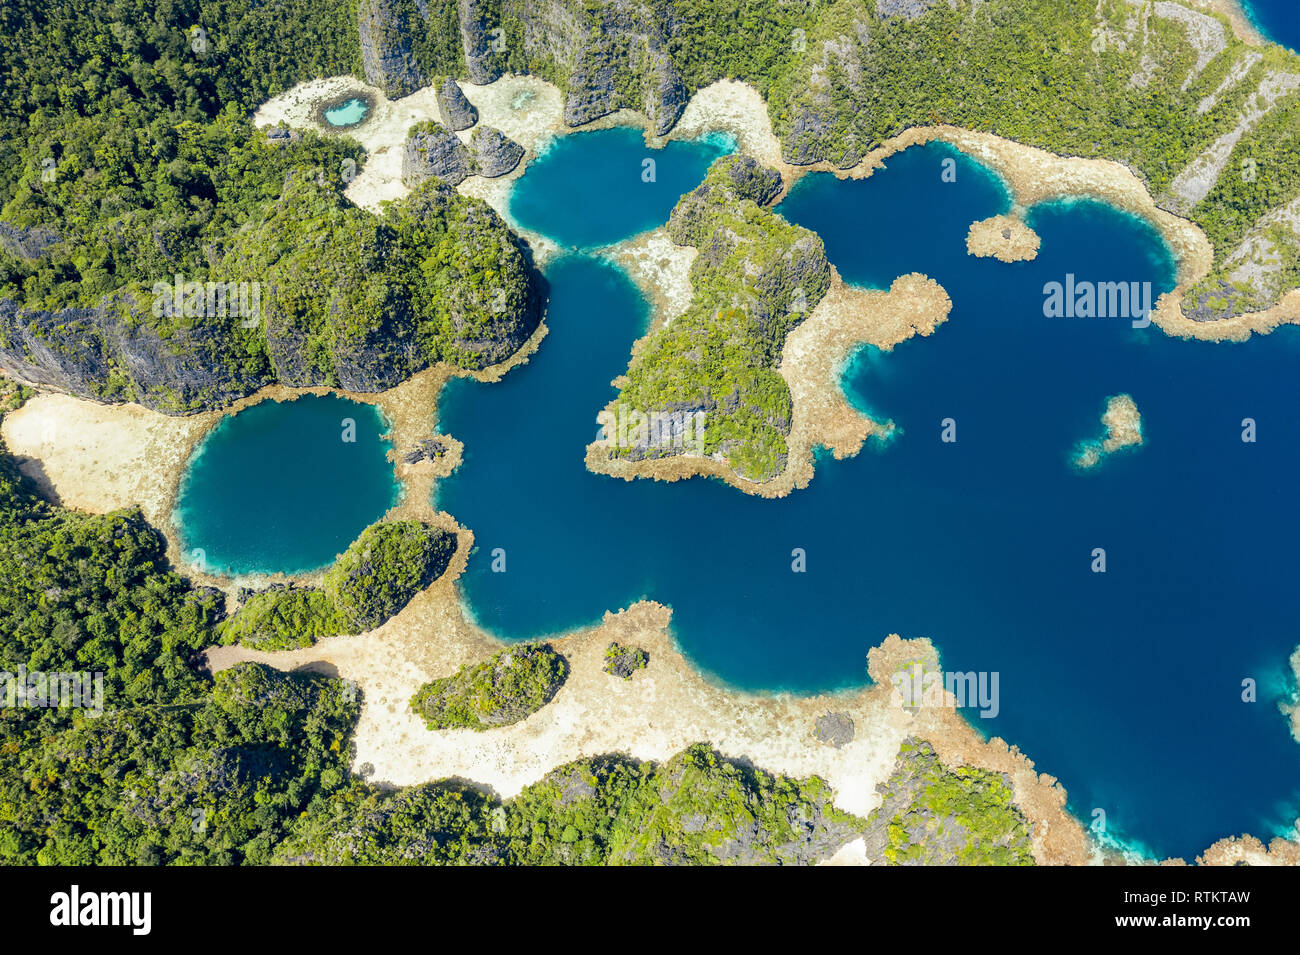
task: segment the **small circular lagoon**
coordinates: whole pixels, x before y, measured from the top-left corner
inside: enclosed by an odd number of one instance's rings
[[[367,526],[380,518],[401,496],[388,453],[392,446],[384,437],[388,426],[376,407],[336,396],[307,395],[288,402],[265,401],[223,419],[199,444],[189,462],[173,515],[186,561],[207,573],[229,576],[258,573],[305,573],[328,566]]]
[[[325,126],[340,129],[356,127],[364,121],[373,107],[373,99],[369,94],[349,95],[326,102],[319,107],[319,116]]]

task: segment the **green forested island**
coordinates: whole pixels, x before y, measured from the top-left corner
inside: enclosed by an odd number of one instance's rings
[[[344,633],[360,633],[376,628],[400,610],[413,596],[444,573],[456,549],[455,534],[414,521],[383,522],[367,528],[327,570],[321,588],[282,585],[262,591],[248,593],[238,610],[220,624],[217,630],[225,641],[240,642],[257,649],[272,650],[311,645],[317,639]]]
[[[519,722],[549,702],[564,682],[569,672],[568,660],[546,643],[516,645],[500,651],[480,664],[464,666],[453,676],[432,681],[422,686],[410,701],[411,708],[425,721],[430,729],[465,728],[482,731]]]
[[[700,249],[689,271],[694,295],[690,308],[662,331],[651,336],[645,350],[634,359],[618,399],[633,407],[706,412],[710,420],[699,453],[722,454],[736,473],[749,480],[766,481],[785,468],[793,408],[787,383],[776,370],[788,331],[811,312],[830,286],[830,269],[821,239],[809,230],[794,226],[763,207],[781,190],[780,175],[745,156],[718,159],[701,186],[681,199],[668,222],[668,232],[675,243]],[[623,457],[675,452],[673,448],[618,447],[613,453]]]

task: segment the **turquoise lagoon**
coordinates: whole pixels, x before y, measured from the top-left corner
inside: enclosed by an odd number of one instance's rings
[[[370,109],[368,104],[363,98],[353,98],[324,111],[325,120],[331,125],[337,127],[348,127],[357,125],[364,119]]]
[[[881,288],[906,272],[922,271],[944,284],[955,302],[951,317],[931,338],[910,340],[888,354],[862,349],[845,371],[845,389],[857,404],[894,419],[901,434],[846,461],[821,460],[811,487],[776,501],[749,497],[717,481],[626,482],[587,473],[582,453],[648,319],[648,307],[624,273],[600,258],[572,253],[550,264],[549,334],[532,360],[493,385],[455,379],[443,391],[440,428],[466,442],[465,464],[439,488],[437,504],[475,531],[477,546],[460,585],[467,608],[482,625],[503,637],[521,639],[595,623],[603,612],[646,596],[672,605],[674,637],[696,664],[720,680],[750,690],[810,692],[863,685],[867,650],[892,632],[933,638],[948,670],[999,672],[1001,710],[989,720],[967,711],[978,729],[1014,742],[1069,789],[1071,809],[1087,823],[1103,808],[1111,839],[1154,854],[1193,855],[1227,834],[1280,832],[1300,814],[1300,752],[1275,704],[1290,691],[1286,659],[1300,640],[1300,597],[1293,585],[1300,517],[1292,496],[1299,471],[1300,339],[1291,328],[1238,345],[1185,342],[1119,319],[1045,319],[1043,285],[1066,279],[1151,281],[1156,295],[1174,285],[1174,264],[1159,237],[1142,221],[1092,201],[1053,202],[1030,211],[1044,246],[1035,262],[1010,265],[966,255],[968,224],[1010,207],[1001,181],[968,158],[939,144],[908,150],[864,182],[808,174],[779,208],[782,215],[818,231],[846,281]],[[572,244],[584,242],[570,199],[589,179],[581,150],[629,133],[614,131],[568,137],[566,163],[519,179],[512,208],[528,208],[527,225]],[[1131,393],[1143,415],[1146,444],[1081,474],[1069,462],[1077,442],[1098,436],[1105,399]],[[602,197],[601,216],[623,221],[625,237],[666,214],[633,176]],[[940,421],[957,419],[957,443],[940,442]],[[1258,420],[1259,441],[1241,442],[1244,417]],[[791,573],[791,550],[807,552],[807,573]],[[1107,550],[1107,573],[1090,570],[1096,546]],[[958,162],[957,183],[940,181],[947,157]],[[506,550],[506,573],[491,572],[493,549]],[[1241,701],[1245,679],[1257,681],[1258,702]]]
[[[713,160],[736,149],[735,139],[718,133],[693,142],[671,141],[659,149],[649,148],[640,129],[618,127],[600,131],[575,133],[553,139],[527,170],[528,187],[513,189],[508,207],[512,218],[523,227],[543,233],[564,247],[589,249],[607,245],[664,224],[680,196],[697,186]]]
[[[820,460],[812,485],[779,501],[750,497],[718,481],[627,482],[588,473],[583,451],[649,317],[647,304],[623,271],[598,256],[571,251],[549,263],[549,332],[537,354],[495,384],[453,379],[441,395],[440,428],[466,442],[464,464],[439,486],[436,504],[475,532],[477,545],[460,584],[466,608],[489,631],[514,640],[579,628],[644,596],[672,606],[674,635],[685,653],[712,677],[743,689],[805,693],[864,685],[866,652],[891,632],[932,638],[949,670],[999,673],[999,713],[988,719],[964,710],[980,730],[1016,744],[1069,789],[1071,809],[1086,823],[1104,809],[1110,838],[1151,854],[1192,856],[1226,834],[1281,832],[1300,814],[1300,750],[1276,704],[1292,690],[1286,659],[1300,640],[1300,594],[1294,586],[1300,517],[1293,494],[1300,463],[1300,338],[1292,327],[1240,344],[1188,343],[1119,319],[1045,319],[1043,284],[1066,279],[1150,281],[1156,294],[1174,285],[1174,262],[1147,224],[1094,201],[1051,202],[1030,211],[1043,245],[1036,261],[1009,265],[966,254],[968,224],[1010,207],[1002,182],[977,163],[939,143],[904,151],[866,181],[806,175],[778,211],[819,232],[845,280],[874,288],[915,270],[941,281],[955,302],[950,319],[929,338],[909,340],[887,354],[863,348],[845,368],[844,387],[854,402],[898,423],[896,438],[846,461]],[[260,404],[223,422],[201,447],[177,510],[186,540],[208,549],[208,562],[241,570],[295,570],[323,565],[394,499],[378,418],[339,398]],[[686,192],[721,151],[717,140],[646,151],[637,132],[618,129],[564,137],[516,183],[512,207],[521,222],[571,246],[597,247],[664,221],[677,198],[640,181],[640,157],[655,156],[658,182]],[[1146,443],[1081,473],[1069,461],[1076,443],[1097,436],[1106,397],[1129,392],[1143,414]],[[357,419],[358,444],[338,442],[340,417]],[[942,419],[957,420],[957,442],[940,442]],[[1257,420],[1258,442],[1241,442],[1244,417]],[[793,548],[807,551],[807,573],[791,573]],[[1107,550],[1107,573],[1091,572],[1095,547]],[[957,182],[941,182],[943,160],[957,160]],[[506,573],[492,573],[493,549],[505,549]],[[1258,702],[1242,702],[1246,679],[1257,683]],[[599,181],[600,196],[573,204]]]
[[[174,516],[187,560],[203,563],[210,572],[228,575],[280,572],[292,574],[317,570],[328,565],[370,524],[397,502],[401,491],[386,455],[392,444],[382,438],[388,427],[376,407],[335,396],[305,395],[289,402],[264,401],[222,420],[195,449],[181,487]]]

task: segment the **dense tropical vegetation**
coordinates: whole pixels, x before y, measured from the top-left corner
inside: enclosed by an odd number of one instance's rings
[[[244,663],[209,677],[201,667],[200,651],[216,642],[221,600],[164,569],[162,538],[133,511],[100,516],[69,512],[41,501],[7,454],[0,454],[0,667],[12,676],[20,665],[47,673],[94,670],[103,674],[101,713],[86,707],[0,706],[0,863],[106,865],[318,863],[525,864],[809,862],[833,851],[859,831],[861,822],[833,808],[824,782],[769,776],[697,745],[662,766],[611,756],[569,764],[504,804],[453,781],[395,790],[377,788],[350,774],[353,732],[362,698],[346,681]],[[464,725],[504,724],[545,703],[567,672],[567,662],[548,645],[511,647],[451,682],[464,693],[457,705],[445,693],[444,708]],[[396,558],[419,565],[446,542],[418,527],[364,533],[345,568]],[[405,578],[417,582],[426,572],[415,568]]]
[[[964,766],[950,768],[942,763],[929,743],[910,737],[902,745],[892,777],[879,787],[883,803],[868,817],[867,855],[893,865],[915,864],[938,865],[1035,865],[1027,821],[1013,802],[1013,792],[1008,778],[1002,774]]]
[[[360,71],[355,8],[349,3],[176,2],[158,6],[127,0],[90,0],[52,6],[25,2],[5,6],[0,51],[14,91],[0,106],[0,296],[22,309],[0,314],[0,352],[7,365],[33,378],[97,398],[135,400],[174,413],[221,405],[270,381],[376,390],[440,360],[478,369],[510,355],[535,327],[539,302],[525,251],[487,205],[430,184],[380,218],[355,206],[342,192],[364,165],[365,153],[352,139],[278,130],[269,137],[253,129],[250,112],[268,95],[315,76]],[[242,310],[215,302],[212,292],[166,297],[168,287],[184,290],[186,281],[240,289]]]
[[[465,728],[483,731],[519,722],[538,710],[552,699],[567,677],[570,670],[568,660],[548,643],[521,644],[503,649],[481,663],[462,665],[455,675],[425,683],[411,699],[410,706],[427,724],[430,730]]]
[[[1114,159],[1132,168],[1166,206],[1189,215],[1209,235],[1216,249],[1215,271],[1193,297],[1190,307],[1198,317],[1213,318],[1268,305],[1300,282],[1299,240],[1294,227],[1264,218],[1300,195],[1300,91],[1287,91],[1259,121],[1244,126],[1208,193],[1185,208],[1169,190],[1180,171],[1240,123],[1266,79],[1300,73],[1300,57],[1274,44],[1252,51],[1226,27],[1222,50],[1210,30],[1180,18],[1170,4],[1138,6],[1125,0],[780,0],[649,0],[629,15],[620,4],[570,0],[485,0],[470,21],[471,33],[500,29],[500,50],[480,42],[481,81],[503,70],[541,74],[567,92],[575,121],[625,106],[658,115],[681,107],[693,92],[723,77],[746,80],[762,92],[788,161],[853,166],[876,145],[910,127],[943,123],[987,131],[1062,154]],[[1235,278],[1229,256],[1256,232],[1263,235],[1278,261],[1248,281]],[[1203,307],[1210,291],[1220,299],[1216,307]],[[1196,44],[1207,44],[1204,63]]]
[[[174,413],[222,404],[269,381],[379,389],[437,361],[475,369],[508,357],[535,327],[541,296],[526,249],[487,206],[430,181],[377,215],[354,206],[344,189],[368,157],[350,138],[252,126],[252,112],[269,97],[311,77],[369,74],[388,46],[408,44],[416,74],[487,79],[501,70],[538,73],[560,85],[573,122],[632,106],[669,127],[691,93],[723,76],[747,80],[763,93],[788,161],[851,166],[882,141],[911,126],[950,122],[1060,152],[1120,160],[1206,231],[1215,247],[1214,271],[1191,300],[1209,318],[1267,305],[1300,282],[1300,237],[1280,209],[1300,197],[1300,94],[1287,90],[1230,144],[1224,170],[1184,209],[1175,190],[1186,166],[1243,121],[1266,79],[1300,72],[1297,56],[1270,45],[1253,60],[1229,31],[1224,49],[1202,64],[1184,25],[1119,0],[998,0],[889,4],[888,11],[930,6],[922,16],[885,16],[881,0],[649,0],[632,8],[605,0],[482,0],[474,5],[388,0],[8,0],[0,19],[0,359],[46,384],[108,400],[135,400]],[[320,589],[288,588],[250,595],[228,620],[220,593],[193,586],[167,566],[163,537],[135,509],[94,516],[44,502],[0,447],[0,662],[11,688],[16,673],[95,673],[98,706],[0,706],[0,861],[21,864],[798,862],[813,861],[863,832],[872,855],[891,862],[1030,863],[1029,828],[1004,775],[942,764],[928,745],[909,740],[869,822],[835,811],[825,782],[773,777],[698,745],[660,765],[609,755],[563,766],[505,803],[452,782],[382,791],[349,774],[358,693],[341,681],[244,664],[211,677],[201,654],[222,639],[275,648],[379,624],[446,569],[455,544],[448,534],[405,521],[370,529],[341,559]],[[691,307],[636,355],[620,397],[643,411],[706,411],[705,450],[751,480],[769,479],[785,465],[791,396],[775,368],[787,333],[824,294],[830,276],[818,238],[774,216],[771,172],[728,158],[679,204],[668,227],[675,241],[697,247]],[[569,672],[563,654],[540,644],[515,646],[421,688],[411,705],[432,727],[486,730],[520,721],[552,700]],[[208,314],[189,296],[160,309],[158,286],[186,280],[255,285],[264,293],[258,314]],[[1262,276],[1242,281],[1230,256],[1253,237],[1268,254]],[[4,384],[0,409],[15,409],[31,392]],[[644,663],[637,648],[618,648],[616,670]]]
[[[402,609],[412,597],[443,574],[457,548],[456,534],[412,520],[375,523],[366,529],[328,569],[320,589],[281,584],[259,592],[246,592],[239,609],[217,627],[224,642],[239,642],[259,650],[280,650],[311,645],[318,639],[343,633],[360,633],[376,628]]]
[[[864,821],[834,808],[828,786],[816,777],[805,780],[774,777],[722,757],[705,744],[695,745],[661,765],[615,756],[586,759],[560,767],[504,803],[461,785],[438,783],[381,793],[356,785],[318,801],[275,852],[275,862],[289,864],[516,864],[541,865],[658,864],[807,864],[829,855],[861,832]]]

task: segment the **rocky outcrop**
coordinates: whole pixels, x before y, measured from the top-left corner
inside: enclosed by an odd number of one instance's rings
[[[884,19],[900,17],[906,20],[914,20],[926,13],[930,8],[940,2],[940,0],[877,0],[877,13]]]
[[[511,140],[498,130],[489,126],[480,126],[472,135],[469,148],[472,155],[472,168],[475,173],[486,178],[494,178],[504,175],[517,167],[524,155],[523,147]]]
[[[362,337],[334,344],[334,376],[343,390],[367,393],[388,390],[429,364],[419,354],[414,341],[414,325],[404,307],[394,302],[390,306],[382,324],[369,328]]]
[[[244,364],[233,359],[245,352],[233,330],[234,320],[214,320],[176,328],[164,340],[154,328],[143,323],[133,324],[116,318],[104,325],[105,337],[115,355],[115,372],[126,376],[132,384],[132,400],[157,410],[177,412],[224,406],[272,381],[270,370],[256,360],[246,363],[261,367],[261,371],[247,371]]]
[[[98,309],[69,309],[58,312],[40,311],[20,312],[13,300],[0,300],[0,374],[32,384],[47,386],[89,398],[95,394],[95,384],[106,382],[111,368],[101,328],[102,316]]]
[[[480,732],[520,722],[543,707],[554,697],[569,675],[570,667],[568,660],[548,643],[515,644],[474,665],[464,664],[456,674],[424,684],[410,700],[411,709],[426,721],[429,729],[469,728]]]
[[[902,744],[892,776],[877,786],[882,802],[869,818],[865,839],[867,857],[875,864],[904,865],[1035,865],[1026,818],[1014,802],[1014,790],[1008,775],[971,767],[951,768],[942,763],[929,743],[910,736]]]
[[[417,464],[427,460],[434,460],[440,458],[446,453],[447,449],[445,442],[437,438],[426,438],[418,442],[409,450],[402,455],[402,460],[407,464]]]
[[[605,658],[604,672],[625,680],[630,680],[637,671],[646,667],[649,661],[649,656],[642,648],[622,645],[613,641],[606,649]]]
[[[816,721],[814,732],[815,738],[820,742],[831,745],[837,749],[852,741],[855,735],[855,723],[847,714],[839,712],[829,712]]]
[[[531,70],[557,80],[566,93],[563,120],[570,126],[583,125],[624,107],[644,112],[657,134],[665,134],[678,122],[690,93],[669,53],[679,20],[663,3],[641,3],[630,0],[604,0],[592,6],[565,0],[543,0],[504,7],[496,0],[457,0],[456,11],[466,79],[477,86],[492,83],[506,72]],[[437,30],[422,0],[417,18],[404,4],[412,0],[361,0],[358,17],[365,77],[391,96],[403,96],[430,83],[415,52],[421,29]],[[472,127],[478,117],[453,80],[445,81],[438,92],[448,124],[457,131]]]
[[[752,157],[741,155],[725,167],[725,171],[737,198],[744,200],[751,200],[761,206],[770,205],[780,193],[783,185],[781,174],[774,169],[763,166]]]
[[[293,129],[282,122],[276,125],[265,127],[265,135],[268,143],[277,146],[285,146],[295,144],[301,140],[301,132]]]
[[[701,185],[678,201],[666,229],[673,243],[698,249],[689,273],[694,295],[686,311],[639,343],[618,399],[597,416],[604,426],[604,436],[589,447],[588,467],[600,467],[600,455],[620,466],[650,458],[686,455],[724,461],[739,478],[760,484],[785,471],[793,410],[788,386],[777,369],[787,334],[815,308],[830,286],[831,271],[821,238],[756,204],[755,199],[770,200],[780,177],[739,156],[727,156],[715,162]],[[615,414],[619,408],[636,410],[636,416]]]
[[[61,237],[54,228],[39,225],[19,228],[4,222],[0,222],[0,248],[17,258],[35,259],[44,254],[47,250],[61,241]]]
[[[440,107],[450,129],[458,131],[473,127],[478,120],[478,110],[469,102],[459,84],[452,78],[447,77],[439,88],[437,96]]]
[[[1199,323],[1211,322],[1230,319],[1259,309],[1258,296],[1252,290],[1244,291],[1217,277],[1210,277],[1188,292],[1180,305],[1184,317]]]
[[[455,134],[436,122],[426,121],[412,128],[404,148],[402,172],[403,182],[411,186],[435,176],[450,186],[456,186],[473,172],[473,164],[469,150]]]
[[[570,77],[570,88],[565,99],[563,119],[568,126],[574,127],[586,124],[615,111],[618,107],[615,100],[615,68],[608,58],[601,55],[603,51],[598,48],[583,55],[579,66]]]
[[[521,38],[523,56],[515,58],[562,74],[565,92],[564,121],[569,126],[583,125],[625,107],[645,113],[657,133],[664,134],[675,125],[690,95],[668,52],[678,19],[658,4],[633,3],[628,0],[605,0],[597,6],[583,6],[558,0],[539,0],[519,7],[517,33]],[[464,9],[477,5],[471,0],[462,0],[462,31],[466,37],[466,59],[487,62],[481,53],[480,20],[466,25]],[[476,78],[472,69],[469,75],[474,82],[490,81]],[[482,75],[496,77],[491,70]]]
[[[486,203],[461,197],[445,184],[431,182],[418,188],[384,220],[362,223],[361,249],[338,250],[327,235],[310,254],[286,255],[270,236],[241,232],[221,265],[228,273],[261,275],[265,283],[237,283],[239,307],[213,310],[210,296],[194,314],[179,315],[174,294],[157,300],[148,288],[132,287],[95,306],[51,311],[24,309],[12,300],[0,300],[0,376],[101,401],[132,401],[172,415],[223,407],[271,382],[300,387],[326,385],[359,392],[385,391],[438,360],[466,368],[483,368],[508,358],[531,336],[539,324],[545,297],[545,282],[532,267],[527,250]],[[421,261],[439,234],[451,236],[456,260],[442,268],[436,291],[412,292],[429,284],[406,260]],[[487,291],[458,278],[475,261],[492,261],[497,284]],[[184,306],[191,305],[190,290],[216,287],[196,280],[184,284]],[[254,310],[244,309],[245,284],[258,287]],[[388,263],[374,259],[386,252]]]
[[[441,291],[440,310],[450,324],[450,348],[462,367],[483,368],[509,358],[527,341],[539,325],[547,295],[545,279],[532,265],[528,250],[513,234],[508,233],[500,217],[485,202],[466,203],[458,230],[461,241],[473,246],[496,242],[510,245],[517,254],[502,265],[501,285],[492,290],[492,300],[486,304],[481,298],[483,292],[467,282],[454,282]],[[456,194],[449,186],[414,193],[408,200],[411,215],[433,219],[445,218],[441,204],[455,200]],[[517,281],[505,272],[517,268]]]
[[[819,778],[797,779],[772,776],[749,765],[723,757],[706,744],[697,744],[656,769],[639,807],[619,820],[619,837],[612,846],[610,861],[616,864],[698,865],[703,863],[733,865],[811,865],[829,857],[860,834],[863,821],[834,807],[832,789]],[[732,810],[743,805],[743,813]]]
[[[717,227],[716,218],[719,207],[735,207],[747,200],[762,206],[769,204],[782,189],[781,176],[777,171],[763,166],[751,157],[736,154],[718,160],[702,184],[681,198],[671,214],[667,227],[669,237],[678,245],[704,246]]]
[[[626,54],[620,48],[654,42],[646,33],[607,35],[581,48],[574,70],[570,75],[564,110],[564,122],[570,126],[583,125],[622,108],[638,109],[649,118],[657,134],[663,135],[673,128],[685,107],[689,95],[676,69],[663,51],[653,47],[641,54]],[[641,76],[643,89],[639,100],[625,96],[619,88]]]
[[[245,370],[244,364],[231,360],[240,350],[232,340],[229,325],[200,324],[174,329],[165,341],[154,328],[135,317],[123,318],[134,309],[122,303],[56,311],[20,310],[12,300],[0,301],[0,373],[29,383],[99,400],[130,400],[169,414],[225,405],[269,382],[271,376],[264,372]]]
[[[803,165],[826,161],[842,169],[857,165],[874,141],[869,126],[870,113],[862,108],[869,37],[868,23],[855,19],[848,27],[815,40],[810,38],[802,69],[807,72],[791,87],[794,91],[780,114],[791,117],[776,130],[782,141],[783,158],[791,164]]]
[[[487,9],[488,4],[482,0],[458,0],[458,11],[466,68],[466,74],[470,82],[476,85],[485,85],[495,81],[502,75],[503,70],[498,53],[493,47],[501,45],[504,38],[502,33],[493,33],[501,29],[501,24],[490,22]]]
[[[360,0],[358,11],[358,26],[363,67],[367,82],[384,90],[385,94],[393,98],[406,96],[429,84],[430,80],[421,69],[416,56],[410,24],[405,23],[397,0]],[[416,12],[427,23],[427,7]]]
[[[418,521],[383,521],[369,526],[324,575],[321,589],[342,619],[346,632],[361,633],[379,626],[401,610],[413,597],[445,572],[458,546],[456,533]]]
[[[676,125],[689,100],[690,95],[678,71],[666,54],[661,50],[651,50],[646,52],[648,63],[644,69],[645,89],[640,109],[649,119],[657,135],[664,135]]]

